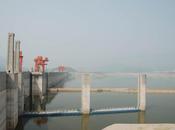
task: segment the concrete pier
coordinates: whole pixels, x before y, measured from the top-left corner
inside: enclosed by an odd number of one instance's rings
[[[90,75],[89,74],[86,74],[82,75],[82,94],[81,99],[82,97],[81,103],[82,101],[81,105],[82,103],[82,114],[89,114],[90,112]]]
[[[139,110],[144,111],[145,111],[146,105],[146,75],[144,74],[140,74],[138,78],[138,106]]]
[[[8,43],[7,58],[7,65],[6,69],[7,73],[14,73],[14,40],[15,34],[13,33],[9,33],[8,36]]]
[[[24,90],[22,86],[22,72],[20,72],[20,45],[21,43],[18,39],[18,42],[17,40],[15,44],[14,59],[14,71],[15,75],[17,72],[18,76],[18,80],[15,82],[17,82],[18,92],[18,114],[21,115],[24,109]]]
[[[14,71],[15,73],[19,73],[20,71],[20,64],[19,60],[20,54],[20,41],[18,41],[20,40],[16,41],[15,48],[15,55],[14,53],[15,59],[14,57],[15,61],[14,66]]]
[[[46,94],[47,90],[46,92],[47,85],[46,80],[47,79],[46,76],[48,75],[41,72],[33,72],[32,75],[32,95],[42,95]]]
[[[18,73],[18,79],[17,83],[18,91],[18,114],[21,115],[23,113],[24,109],[24,92],[23,81],[23,77],[22,79],[23,75],[22,77],[23,74],[22,73]]]
[[[15,75],[14,66],[15,68],[14,62],[15,64],[14,53],[14,38],[15,34],[13,33],[9,33],[8,36],[8,43],[7,60],[7,64],[6,69],[7,73],[6,86],[7,95],[6,96],[6,114],[7,128],[8,130],[12,130],[15,129],[16,126],[18,121],[18,77],[19,79],[17,72]]]
[[[18,88],[16,80],[17,82],[18,80],[18,75],[16,74],[8,74],[7,77],[7,87],[6,85],[7,89],[7,107],[6,105],[7,111],[7,130],[14,130],[18,122]]]

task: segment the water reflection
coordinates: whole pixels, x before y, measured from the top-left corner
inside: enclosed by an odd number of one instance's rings
[[[36,118],[33,120],[34,124],[36,124],[38,126],[44,125],[48,123],[48,118],[46,117],[38,117],[40,118]]]
[[[81,130],[88,130],[89,128],[88,129],[89,123],[89,115],[82,115],[81,118]]]
[[[140,111],[139,113],[138,111],[138,123],[143,124],[145,123],[145,112],[144,111]]]
[[[46,97],[42,96],[33,96],[32,99],[33,97],[32,107],[32,111],[40,112],[41,111],[45,111],[46,109],[46,104],[47,100],[46,102]]]

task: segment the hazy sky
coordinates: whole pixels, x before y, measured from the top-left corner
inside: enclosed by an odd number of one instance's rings
[[[15,32],[16,36],[15,37],[16,40],[21,40],[24,54],[24,66],[28,68],[32,66],[34,57],[41,55],[49,57],[49,67],[52,68],[62,64],[84,70],[98,71],[105,70],[121,70],[129,67],[131,71],[136,69],[153,70],[175,70],[175,62],[174,58],[175,54],[175,0],[88,0],[86,1],[80,0],[5,0],[0,0],[0,56],[6,58],[7,40],[8,32]]]

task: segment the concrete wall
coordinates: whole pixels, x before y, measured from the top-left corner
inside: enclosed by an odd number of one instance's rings
[[[47,92],[47,88],[63,82],[64,82],[66,77],[67,77],[67,73],[45,73],[33,74],[33,76],[30,72],[16,73],[12,73],[0,72],[0,130],[13,130],[17,126],[18,120],[19,115],[24,111],[24,98],[26,98],[30,97],[32,91],[33,96],[34,95],[43,95]]]
[[[42,73],[32,73],[32,95],[42,95],[43,93],[43,77]]]
[[[0,72],[0,130],[6,130],[6,73]]]
[[[61,87],[65,84],[64,83],[68,76],[68,73],[66,72],[49,72],[48,75],[48,87]]]
[[[22,76],[23,74],[22,73],[18,73],[18,80],[17,84],[18,90],[18,114],[21,115],[23,113],[24,109],[24,89],[22,80]]]
[[[22,77],[24,92],[24,97],[28,97],[30,95],[30,91],[31,83],[30,84],[31,81],[30,77],[31,79],[30,75],[31,77],[31,73],[29,72],[24,72],[22,73]]]
[[[42,95],[46,94],[47,90],[47,88],[52,87],[61,87],[63,86],[66,79],[68,75],[68,73],[60,72],[62,73],[58,72],[42,73],[38,73],[39,72],[35,73],[32,73],[32,95]]]
[[[42,83],[42,88],[43,94],[46,94],[47,93],[48,83],[48,73],[44,73],[42,77],[43,82]]]
[[[7,117],[6,115],[7,123],[7,129],[9,130],[13,130],[16,126],[18,122],[18,86],[16,81],[18,81],[18,74],[7,74],[7,81],[6,79],[7,83],[6,81],[7,85],[6,83],[7,93],[7,101],[6,99],[7,103],[6,105],[7,115],[6,113]]]
[[[44,73],[45,74],[41,73],[32,73],[32,80],[31,79],[31,73],[29,72],[23,72],[22,75],[22,83],[24,90],[24,97],[28,97],[30,95],[31,87],[32,86],[32,94],[35,95],[45,94],[47,92],[47,88],[52,87],[61,87],[65,84],[64,83],[68,76],[68,73],[60,72],[62,73],[58,72],[54,72]],[[32,85],[31,85],[31,81],[32,81]]]

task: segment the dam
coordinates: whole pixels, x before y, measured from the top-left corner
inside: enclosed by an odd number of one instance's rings
[[[1,102],[0,109],[0,130],[13,130],[15,129],[18,122],[18,117],[23,115],[24,111],[24,107],[28,105],[26,104],[25,103],[25,99],[31,96],[40,95],[40,96],[44,96],[47,92],[47,88],[51,87],[57,84],[64,84],[64,80],[66,80],[68,76],[68,73],[64,72],[61,73],[57,72],[44,72],[46,73],[38,72],[39,73],[31,72],[23,72],[20,70],[20,66],[19,62],[20,58],[19,56],[20,52],[20,41],[16,41],[16,43],[14,46],[14,40],[15,34],[13,33],[9,33],[8,38],[8,46],[7,63],[6,72],[0,72],[0,104]]]
[[[152,77],[168,77],[175,78],[175,72],[168,72],[136,73],[108,73],[86,72],[32,72],[34,71],[23,72],[19,63],[20,61],[20,41],[16,41],[14,46],[14,41],[15,33],[9,33],[8,38],[8,46],[7,59],[6,72],[0,72],[0,118],[0,130],[15,130],[16,126],[17,126],[19,117],[38,117],[61,116],[80,116],[95,115],[120,113],[124,113],[145,112],[147,109],[147,93],[156,94],[175,94],[175,89],[155,89],[147,88],[147,78]],[[105,92],[110,93],[115,92],[113,93],[128,94],[135,94],[137,98],[136,97],[136,102],[137,102],[135,106],[118,107],[114,107],[100,108],[92,109],[91,104],[91,93],[101,93]],[[40,102],[44,102],[45,95],[47,97],[48,93],[65,93],[63,92],[74,93],[81,93],[79,99],[81,103],[81,106],[74,109],[52,110],[54,111],[48,110],[42,111],[39,105]],[[115,88],[110,88],[110,86],[96,88],[91,85],[94,76],[97,77],[102,76],[125,77],[135,77],[137,84],[134,88],[124,88],[117,86],[117,84]],[[70,78],[72,74],[77,75],[79,80],[81,81],[81,85],[73,88],[69,87],[63,87],[65,82]],[[32,102],[36,102],[36,107],[38,107],[38,111],[33,111],[31,107]],[[34,97],[39,97],[39,102],[38,99]]]

